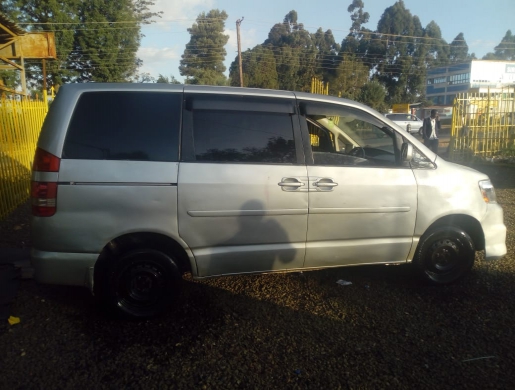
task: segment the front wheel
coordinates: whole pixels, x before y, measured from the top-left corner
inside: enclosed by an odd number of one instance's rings
[[[449,284],[459,279],[471,269],[473,265],[475,257],[475,251],[474,244],[470,236],[459,228],[450,226],[436,228],[428,232],[422,237],[417,249],[413,262],[416,268],[424,279],[434,284]]]
[[[422,138],[423,134],[423,127],[421,127],[418,132],[419,136],[421,136]]]
[[[181,275],[176,261],[166,253],[152,249],[137,249],[124,254],[111,264],[108,274],[103,280],[105,284],[102,289],[104,293],[103,299],[108,306],[114,309],[119,313],[133,317],[150,317],[161,313],[172,303],[180,291]]]

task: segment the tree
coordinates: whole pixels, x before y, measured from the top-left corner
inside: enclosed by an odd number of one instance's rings
[[[158,79],[157,77],[156,83],[175,84],[182,84],[172,75],[171,74],[170,78],[161,74],[159,74]]]
[[[385,10],[378,23],[377,31],[369,48],[370,58],[376,79],[384,84],[388,93],[387,97],[390,103],[409,102],[421,93],[423,85],[416,85],[412,77],[417,81],[421,78],[421,73],[425,76],[425,68],[420,66],[417,62],[417,50],[419,46],[415,37],[422,35],[423,31],[418,18],[411,15],[410,11],[406,9],[403,1],[401,0]]]
[[[60,85],[71,80],[76,74],[68,65],[68,58],[74,46],[75,32],[75,23],[78,23],[78,4],[74,2],[62,1],[57,0],[53,1],[48,1],[44,0],[39,2],[27,0],[8,0],[0,5],[0,11],[7,15],[11,19],[20,23],[25,30],[35,32],[42,29],[55,33],[56,50],[58,55],[58,60],[47,61],[48,84],[52,85]],[[25,65],[27,71],[26,75],[28,84],[33,86],[41,83],[42,77],[41,69],[38,64],[26,60]]]
[[[14,90],[18,84],[19,82],[19,72],[17,72],[13,70],[0,70],[0,85],[2,85],[6,87]]]
[[[339,61],[338,55],[340,50],[340,45],[336,43],[333,34],[331,30],[324,31],[319,27],[315,34],[311,34],[311,39],[316,49],[316,66],[315,71],[318,78],[325,80],[329,80],[334,78]]]
[[[132,77],[131,77],[130,81],[136,83],[154,83],[157,81],[156,80],[150,73],[146,72],[142,73],[138,73]]]
[[[141,62],[136,56],[141,37],[140,26],[144,23],[150,23],[152,18],[159,15],[148,10],[153,1],[143,0],[114,0],[107,2],[96,0],[87,1],[71,0],[7,0],[0,5],[0,11],[19,23],[28,31],[38,31],[42,30],[54,32],[58,59],[54,61],[47,61],[47,84],[58,85],[68,82],[103,81],[127,81],[134,77]],[[42,79],[41,62],[27,62],[27,77],[40,84]]]
[[[342,53],[353,54],[358,54],[360,51],[360,45],[361,41],[368,30],[365,30],[361,25],[368,23],[370,17],[369,13],[363,11],[364,7],[364,2],[361,0],[353,0],[353,2],[349,5],[347,10],[351,15],[351,19],[352,23],[350,32],[347,36],[342,42],[341,49],[342,47]]]
[[[370,34],[370,38],[362,39],[368,45],[361,52],[365,53],[367,61],[376,80],[384,84],[387,90],[387,99],[390,104],[397,103],[405,103],[422,99],[425,93],[425,81],[427,68],[448,62],[449,46],[442,38],[439,26],[433,21],[423,28],[419,18],[406,9],[403,1],[399,0],[393,6],[386,8],[378,23],[377,30]]]
[[[501,60],[515,60],[515,35],[512,35],[511,30],[508,30],[499,45],[494,48],[494,53],[487,53],[482,59]]]
[[[362,88],[359,96],[357,100],[380,112],[385,112],[387,108],[387,105],[385,101],[386,92],[384,86],[380,83],[376,79],[365,84]]]
[[[82,3],[82,9],[79,16],[82,22],[95,22],[95,29],[88,28],[77,31],[77,49],[72,54],[72,66],[78,72],[80,81],[114,82],[125,81],[136,72],[139,63],[136,57],[136,52],[140,43],[140,37],[137,17],[133,11],[129,0],[108,1],[100,0],[92,0]],[[112,22],[123,22],[122,28]]]
[[[270,49],[261,45],[257,45],[253,49],[249,49],[242,53],[243,82],[245,87],[274,89],[278,89],[279,85],[274,54]],[[238,66],[239,65],[237,56],[230,67],[229,79],[232,86],[240,86],[240,82]]]
[[[426,60],[429,67],[440,66],[440,65],[448,63],[449,59],[449,46],[441,36],[441,30],[439,26],[433,20],[425,27],[425,35],[428,39],[426,44],[429,48],[427,55]]]
[[[223,85],[226,83],[224,60],[226,55],[225,44],[228,42],[229,36],[223,34],[227,17],[226,12],[216,9],[208,12],[199,14],[196,21],[188,31],[190,34],[190,40],[186,47],[180,63],[179,71],[182,76],[186,76],[186,84]]]
[[[460,32],[454,39],[450,45],[449,56],[449,61],[452,63],[459,63],[467,61],[470,57],[468,53],[468,46],[465,40],[463,33]]]
[[[330,94],[336,96],[357,100],[363,87],[369,81],[369,68],[354,56],[347,54],[345,54],[336,71],[336,76],[329,84]]]
[[[275,24],[269,32],[268,39],[264,41],[264,46],[273,51],[275,58],[279,84],[279,89],[301,91],[310,91],[311,78],[316,75],[317,59],[317,50],[311,35],[298,20],[297,12],[292,9],[284,18],[282,23]]]

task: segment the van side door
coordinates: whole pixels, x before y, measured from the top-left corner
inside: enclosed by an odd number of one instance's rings
[[[401,161],[402,136],[392,129],[385,127],[383,122],[361,108],[337,104],[300,100],[302,134],[310,141],[306,151],[309,182],[309,213],[305,268],[361,264],[405,262],[412,244],[417,210],[417,186],[413,172],[408,164]]]
[[[201,88],[186,87],[184,109],[181,157],[178,184],[179,234],[190,247],[196,259],[198,276],[205,276],[302,268],[304,262],[308,207],[308,182],[295,99],[292,93],[278,93],[279,97],[260,96],[208,93]]]

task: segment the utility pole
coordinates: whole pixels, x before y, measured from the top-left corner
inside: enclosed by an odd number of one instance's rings
[[[240,27],[242,20],[243,22],[244,17],[241,18],[236,21],[237,33],[238,55],[239,63],[240,86],[243,87],[243,82],[242,63],[241,50],[240,31]]]

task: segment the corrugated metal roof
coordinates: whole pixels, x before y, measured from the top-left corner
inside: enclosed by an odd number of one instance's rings
[[[7,39],[13,35],[9,34],[5,29],[9,30],[10,31],[16,35],[25,35],[27,32],[20,27],[14,22],[10,20],[7,16],[0,12],[0,41]]]

